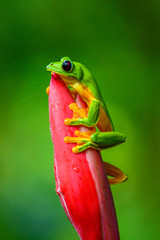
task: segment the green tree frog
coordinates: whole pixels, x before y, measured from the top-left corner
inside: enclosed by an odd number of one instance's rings
[[[70,104],[69,107],[73,112],[73,118],[71,119],[68,118],[63,121],[67,125],[82,125],[90,128],[90,131],[84,132],[76,131],[75,133],[76,137],[72,137],[66,136],[64,140],[67,143],[78,143],[72,150],[75,154],[83,151],[89,148],[93,148],[98,150],[102,150],[119,144],[125,142],[126,136],[118,132],[115,132],[114,127],[105,103],[103,99],[100,91],[96,81],[91,73],[83,64],[77,62],[71,61],[70,57],[64,57],[58,62],[52,62],[46,67],[48,71],[50,71],[60,75],[61,78],[70,91],[74,98],[78,94],[86,104],[87,108],[83,109],[79,108],[77,104],[75,103]],[[125,180],[128,178],[119,169],[113,166],[106,162],[110,175],[118,176],[119,174],[121,180],[117,180],[120,182]]]

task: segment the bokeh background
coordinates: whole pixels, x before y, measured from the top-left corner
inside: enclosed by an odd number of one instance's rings
[[[128,138],[126,143],[117,147],[103,152],[103,159],[112,163],[124,170],[129,176],[128,182],[120,185],[113,186],[112,190],[116,207],[121,237],[122,240],[158,240],[160,235],[159,219],[160,213],[159,201],[160,195],[160,182],[159,178],[160,166],[160,132],[159,128],[160,118],[159,110],[160,100],[159,77],[160,55],[160,1],[156,0],[141,1],[135,0],[98,0],[60,1],[55,0],[23,1],[18,0],[12,1],[1,0],[0,29],[0,71],[1,79],[0,96],[1,100],[0,161],[0,239],[24,240],[79,239],[67,218],[56,194],[53,169],[53,147],[49,130],[48,109],[48,97],[45,90],[50,80],[50,75],[44,67],[51,62],[60,60],[66,54],[74,60],[85,64],[93,73],[99,85],[114,123],[116,130],[126,134]]]

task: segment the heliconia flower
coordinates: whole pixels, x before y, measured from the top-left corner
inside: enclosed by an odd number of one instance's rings
[[[73,112],[69,109],[69,105],[74,102],[74,100],[68,89],[60,77],[60,76],[54,73],[51,79],[49,91],[49,116],[51,132],[54,148],[54,167],[56,183],[56,191],[59,196],[64,209],[70,221],[79,235],[80,239],[85,240],[119,240],[119,233],[115,209],[110,187],[100,153],[98,150],[90,149],[80,153],[73,153],[72,148],[77,144],[68,144],[64,142],[64,137],[69,136],[74,137],[76,130],[85,131],[84,127],[66,126],[64,123],[64,119],[73,117]],[[77,103],[80,107],[83,103],[82,100],[78,96]]]

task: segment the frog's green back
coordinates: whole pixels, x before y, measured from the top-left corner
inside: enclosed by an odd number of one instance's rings
[[[100,91],[97,83],[90,71],[82,64],[76,62],[74,63],[80,65],[83,71],[82,77],[80,81],[80,82],[88,88],[93,96],[100,101],[100,104],[103,109],[105,112],[109,120],[111,125],[112,125],[112,129],[114,130],[114,127],[110,116],[107,108]]]

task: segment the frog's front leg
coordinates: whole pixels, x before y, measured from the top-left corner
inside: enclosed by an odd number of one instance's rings
[[[74,103],[69,106],[71,110],[72,109],[74,114],[72,119],[68,118],[66,118],[64,122],[66,126],[67,125],[83,125],[88,127],[92,127],[96,125],[99,119],[99,112],[100,104],[99,100],[93,99],[91,103],[89,108],[88,115],[86,113],[86,116],[82,114],[81,115],[81,110],[78,106],[76,107],[75,103]],[[75,117],[75,116],[77,112],[77,116],[79,116],[80,117]],[[74,110],[73,111],[73,106],[74,106]]]
[[[126,138],[126,136],[117,132],[95,132],[95,130],[93,131],[83,132],[83,133],[79,131],[76,131],[75,134],[77,137],[72,137],[66,136],[64,139],[65,143],[77,143],[77,147],[76,145],[72,150],[74,153],[78,153],[84,151],[89,148],[93,148],[99,150],[107,149],[107,148],[115,146],[124,142],[125,142]]]

